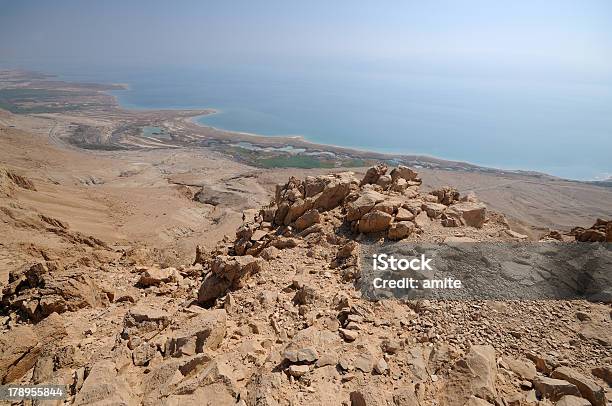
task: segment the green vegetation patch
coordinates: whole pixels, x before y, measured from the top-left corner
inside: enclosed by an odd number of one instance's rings
[[[294,155],[285,156],[285,154],[273,157],[260,159],[256,160],[258,164],[266,168],[288,167],[308,169],[313,168],[333,168],[335,165],[335,161],[323,160],[312,156]]]
[[[6,88],[0,90],[0,107],[16,114],[39,113],[58,112],[78,110],[82,107],[80,104],[69,103],[68,100],[78,96],[88,95],[91,93],[60,90],[21,88]]]

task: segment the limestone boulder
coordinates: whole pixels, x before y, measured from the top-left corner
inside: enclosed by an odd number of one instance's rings
[[[398,167],[393,169],[390,174],[394,182],[398,179],[401,178],[407,181],[419,181],[418,173],[406,166],[400,165]]]
[[[320,213],[316,210],[313,209],[308,211],[295,220],[295,228],[300,231],[301,231],[315,224],[320,223],[321,219]]]
[[[555,369],[551,375],[552,378],[564,380],[576,386],[583,397],[587,399],[595,406],[605,406],[606,402],[604,389],[589,378],[577,371],[568,367],[562,366]]]
[[[476,345],[471,347],[467,355],[458,361],[455,366],[451,371],[442,391],[443,395],[443,404],[449,405],[458,404],[464,404],[473,396],[496,404],[497,392],[496,382],[497,372],[496,354],[493,347],[489,345]]]
[[[115,364],[109,360],[104,360],[96,362],[91,369],[80,390],[77,394],[74,401],[74,405],[91,405],[95,404],[118,405],[125,405],[134,404],[130,387],[122,377],[118,376]]]
[[[386,174],[381,176],[380,176],[376,182],[376,184],[380,186],[384,189],[386,189],[390,187],[392,185],[393,181],[390,175]]]
[[[367,190],[362,192],[357,199],[351,202],[347,203],[345,207],[347,213],[345,218],[349,221],[353,221],[358,220],[365,214],[371,210],[376,204],[385,201],[385,196],[375,191],[371,190]]]
[[[393,218],[390,214],[381,211],[375,210],[367,213],[359,220],[358,224],[358,228],[359,232],[364,233],[371,233],[384,231],[388,229],[390,225]]]
[[[399,240],[407,237],[413,233],[415,229],[415,224],[409,221],[402,221],[398,222],[392,223],[388,231],[388,238],[392,240]]]
[[[9,331],[0,335],[0,382],[5,383],[11,382],[20,378],[28,372],[35,364],[41,350],[36,346],[40,343],[37,336],[29,325],[23,325]]]
[[[372,184],[376,184],[380,177],[386,174],[388,169],[387,165],[379,164],[368,169],[361,182],[360,185]]]
[[[322,192],[321,192],[314,197],[314,203],[313,207],[322,211],[327,211],[340,206],[351,191],[351,185],[356,181],[351,172],[337,174],[326,176],[327,182]]]
[[[238,256],[225,256],[221,255],[212,260],[211,271],[205,278],[200,288],[198,295],[198,301],[201,303],[206,303],[224,295],[228,289],[235,289],[240,288],[245,281],[252,275],[261,272],[267,262],[262,258],[257,258],[250,255]]]
[[[425,202],[422,206],[423,211],[425,211],[430,218],[440,218],[446,209],[448,207],[440,203],[429,202]]]
[[[546,377],[536,377],[533,382],[535,390],[543,397],[556,402],[566,395],[579,396],[581,395],[577,387],[573,384],[565,380],[557,379]]]
[[[461,202],[450,206],[454,212],[458,213],[464,225],[473,227],[478,228],[482,228],[485,222],[486,218],[486,207],[483,203],[471,202]]]
[[[173,356],[189,355],[193,355],[204,352],[206,350],[214,350],[218,348],[222,341],[225,335],[227,326],[227,314],[225,309],[216,309],[200,313],[189,319],[180,326],[178,330],[172,332],[168,347],[169,354]]]
[[[460,195],[458,191],[454,188],[447,186],[430,192],[430,194],[437,197],[437,202],[443,204],[447,206],[459,201]]]

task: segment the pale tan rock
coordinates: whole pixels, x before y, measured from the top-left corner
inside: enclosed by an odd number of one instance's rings
[[[568,381],[546,377],[536,377],[533,382],[536,391],[542,395],[542,397],[548,398],[553,401],[557,401],[565,395],[569,395],[580,396],[580,392],[576,386]]]
[[[201,303],[206,303],[224,295],[230,287],[237,288],[241,286],[251,275],[261,272],[266,263],[264,259],[254,257],[249,254],[244,256],[219,256],[214,259],[211,268],[211,272],[204,280],[198,292],[198,301]]]
[[[605,392],[603,388],[598,385],[592,380],[586,377],[580,373],[568,367],[562,366],[563,367],[556,368],[551,375],[552,378],[564,380],[569,382],[577,387],[583,397],[587,399],[595,406],[605,406]]]
[[[300,231],[305,229],[315,224],[320,223],[321,219],[320,213],[316,210],[313,209],[306,212],[295,220],[295,228]]]
[[[134,365],[139,366],[144,366],[148,365],[149,361],[151,361],[157,353],[156,346],[150,343],[143,342],[139,345],[133,350],[132,357]]]
[[[114,363],[108,360],[103,360],[94,364],[89,373],[80,390],[77,394],[74,401],[74,405],[84,405],[107,404],[126,405],[133,404],[132,396],[132,392],[126,381],[117,375]]]
[[[289,374],[290,375],[294,377],[299,378],[303,376],[309,372],[309,366],[307,365],[290,365],[288,369],[287,370]]]
[[[430,194],[437,197],[437,202],[448,206],[459,200],[459,192],[454,188],[447,186],[430,192]]]
[[[569,395],[564,395],[556,404],[556,406],[591,406],[591,402],[590,402],[586,399],[577,396]]]
[[[415,224],[409,221],[401,221],[399,222],[392,223],[388,231],[388,238],[392,240],[399,240],[407,237],[413,233],[415,229]]]
[[[528,236],[514,231],[509,229],[504,231],[506,232],[505,233],[511,237],[515,238],[516,239],[523,240],[528,239]]]
[[[476,396],[471,396],[465,404],[464,406],[493,406],[493,404],[481,398],[475,397]]]
[[[350,342],[355,341],[358,337],[358,332],[352,330],[342,329],[337,330],[339,331],[341,336],[345,341]]]
[[[593,375],[602,379],[609,385],[612,385],[612,366],[609,366],[605,365],[603,366],[596,367],[591,370],[591,371]]]
[[[432,222],[429,218],[429,217],[425,211],[423,211],[416,215],[414,221],[417,226],[421,229],[424,229],[430,226]]]
[[[393,401],[395,406],[420,406],[418,398],[416,394],[415,389],[413,384],[410,384],[405,387],[400,388],[395,390],[393,394]]]
[[[321,193],[316,196],[313,207],[323,211],[330,210],[342,204],[344,200],[351,190],[351,186],[355,181],[352,173],[347,172],[328,176],[329,181]]]
[[[369,373],[372,372],[373,366],[373,362],[372,357],[366,354],[360,354],[355,358],[354,363],[353,363],[356,369],[360,370],[365,373]]]
[[[427,202],[423,204],[422,208],[427,214],[430,218],[437,218],[441,217],[441,216],[447,208],[446,206],[440,203]]]
[[[496,380],[497,376],[497,367],[495,349],[489,345],[476,345],[471,347],[467,355],[456,363],[455,367],[451,372],[442,392],[443,394],[444,404],[462,404],[466,402],[473,396],[487,400],[494,400],[497,396]]]
[[[374,365],[374,371],[379,374],[382,375],[386,374],[388,370],[388,365],[384,358],[379,358]]]
[[[305,199],[299,199],[289,206],[288,210],[283,222],[284,225],[288,225],[292,223],[306,212],[310,210],[314,206],[314,202],[312,198],[307,198]]]
[[[361,185],[371,184],[375,184],[381,176],[385,175],[388,169],[387,165],[382,164],[376,165],[378,166],[371,167],[367,170],[365,175],[360,184]]]
[[[227,326],[227,312],[223,309],[215,309],[195,316],[189,319],[181,326],[179,330],[172,332],[168,345],[168,353],[175,356],[184,355],[194,355],[203,352],[208,349],[214,350],[219,347],[225,335]]]
[[[387,230],[393,218],[390,214],[379,211],[372,211],[365,214],[359,221],[358,226],[359,232],[366,233],[379,232]]]
[[[391,190],[396,191],[394,192],[402,193],[406,191],[408,187],[408,183],[405,179],[401,178],[399,178],[394,181],[392,180],[393,182],[391,186]]]
[[[394,181],[399,178],[404,179],[408,181],[418,181],[418,173],[406,166],[400,165],[398,167],[393,169],[390,174]]]
[[[415,215],[410,211],[402,207],[400,207],[397,212],[395,216],[396,221],[409,221],[414,219]]]
[[[25,325],[16,328],[6,333],[0,334],[0,375],[2,383],[6,383],[11,382],[20,378],[28,372],[34,365],[40,352],[40,348],[37,348],[39,341],[33,330],[30,326]]]
[[[139,280],[138,285],[145,287],[159,285],[162,283],[177,282],[179,276],[178,271],[174,268],[166,268],[162,269],[156,268],[149,268],[142,273]]]
[[[385,175],[381,175],[376,182],[376,184],[380,186],[384,189],[387,189],[393,182],[393,181],[390,175],[386,174]]]
[[[347,210],[346,219],[349,221],[354,221],[359,219],[365,214],[371,210],[376,204],[385,200],[385,196],[375,191],[371,190],[366,190],[361,193],[357,199],[346,204],[346,212]]]
[[[463,202],[450,206],[452,209],[460,214],[464,224],[471,227],[480,228],[483,226],[486,219],[486,207],[483,203],[467,202]]]
[[[536,374],[536,370],[535,366],[532,362],[513,358],[509,357],[503,359],[507,364],[510,370],[517,374],[521,378],[526,380],[531,381],[535,378]]]

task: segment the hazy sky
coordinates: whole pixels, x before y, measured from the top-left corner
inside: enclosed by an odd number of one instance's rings
[[[316,64],[327,63],[331,66],[367,64],[389,66],[459,70],[470,68],[572,74],[587,78],[609,77],[612,68],[612,1],[568,0],[450,1],[286,1],[128,1],[124,0],[88,1],[79,0],[27,1],[0,1],[0,63],[38,62],[88,64],[133,64],[150,63],[174,65],[224,63]]]

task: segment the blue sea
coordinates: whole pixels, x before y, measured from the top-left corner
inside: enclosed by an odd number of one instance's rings
[[[565,178],[585,180],[602,179],[612,176],[612,84],[595,81],[511,78],[480,75],[424,74],[352,69],[341,71],[318,69],[285,69],[227,66],[223,67],[64,69],[50,70],[69,80],[129,83],[130,90],[113,92],[124,107],[141,109],[172,108],[215,108],[219,113],[201,118],[201,124],[229,130],[266,135],[300,135],[314,142],[385,152],[421,154],[498,168],[540,171]]]

